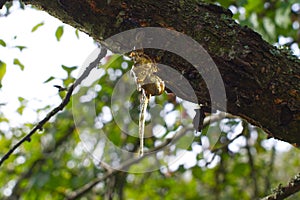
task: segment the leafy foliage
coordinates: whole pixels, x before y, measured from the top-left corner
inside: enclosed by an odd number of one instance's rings
[[[38,28],[44,25],[44,22],[40,22],[42,23],[39,23],[32,28],[31,32],[35,32]]]
[[[15,58],[13,62],[13,64],[18,65],[22,71],[23,71],[25,67],[24,66],[19,60],[20,59]]]
[[[0,45],[4,47],[6,47],[6,44],[4,40],[0,39]]]
[[[299,5],[299,1],[295,0],[287,1],[273,1],[265,0],[261,1],[251,0],[240,0],[236,1],[230,0],[220,0],[218,1],[212,1],[220,4],[226,8],[230,8],[233,13],[236,20],[238,20],[241,25],[245,25],[250,27],[262,35],[264,39],[272,43],[280,42],[280,45],[285,45],[292,46],[294,43],[299,45],[300,38],[299,35],[299,26],[300,22],[299,18],[300,12]],[[279,41],[282,37],[287,38],[283,44]]]
[[[0,60],[0,89],[2,87],[2,83],[1,82],[6,72],[6,63],[5,63]]]
[[[24,51],[22,50],[28,48],[25,46],[18,45],[14,47],[18,49],[21,51]]]
[[[61,41],[60,40],[62,36],[64,31],[64,27],[63,26],[59,26],[56,31],[55,34],[57,41]]]

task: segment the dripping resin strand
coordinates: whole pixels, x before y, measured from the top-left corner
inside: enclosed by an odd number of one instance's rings
[[[144,138],[145,120],[145,116],[148,104],[151,96],[159,95],[163,93],[165,86],[164,82],[155,74],[157,71],[157,67],[156,63],[151,60],[149,56],[145,55],[141,50],[139,51],[135,51],[130,54],[130,57],[134,60],[134,64],[131,70],[131,72],[134,78],[135,82],[137,86],[137,90],[142,93],[141,102],[141,107],[139,119],[139,135],[140,141],[139,156],[142,156],[144,151]]]

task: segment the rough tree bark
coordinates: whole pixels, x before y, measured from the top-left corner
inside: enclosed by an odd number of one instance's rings
[[[164,27],[181,32],[191,37],[203,46],[213,59],[221,74],[225,85],[227,100],[227,111],[234,115],[240,116],[256,126],[260,127],[270,136],[295,144],[300,144],[300,60],[286,52],[277,49],[263,40],[259,34],[246,27],[242,27],[233,20],[230,11],[226,10],[221,7],[204,3],[194,0],[157,1],[139,0],[107,0],[24,0],[23,2],[37,7],[60,19],[64,22],[85,32],[101,43],[106,38],[126,30],[139,27]],[[210,106],[210,98],[202,79],[197,74],[185,61],[178,59],[173,59],[172,55],[164,54],[158,61],[165,62],[188,78],[196,93],[198,100],[190,99],[186,91],[176,91],[176,96]],[[149,51],[149,55],[153,57],[153,51]]]

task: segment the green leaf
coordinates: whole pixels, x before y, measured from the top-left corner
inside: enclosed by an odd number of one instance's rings
[[[25,108],[24,104],[23,106],[22,104],[21,106],[17,108],[17,112],[21,115],[22,115]]]
[[[42,22],[36,25],[32,28],[31,32],[35,32],[38,28],[44,25],[44,22]]]
[[[21,97],[18,97],[18,101],[21,103],[24,102],[25,98]]]
[[[71,72],[77,69],[77,66],[68,67],[64,65],[60,66],[64,69],[62,70],[65,70],[69,76],[71,73]]]
[[[79,30],[77,29],[76,28],[75,33],[76,36],[79,40]]]
[[[63,80],[63,82],[64,86],[67,87],[71,84],[74,83],[75,79],[71,77],[69,77]]]
[[[0,45],[4,47],[6,47],[6,44],[4,40],[0,39]]]
[[[28,47],[25,46],[15,46],[15,48],[17,48],[21,51],[26,48]]]
[[[63,26],[59,26],[56,31],[55,34],[57,41],[61,41],[60,40],[62,36],[64,31],[64,27]]]
[[[24,65],[18,60],[20,59],[15,58],[13,62],[13,64],[18,65],[23,72],[24,69]]]
[[[0,60],[0,89],[2,87],[2,83],[1,83],[4,76],[6,72],[6,63],[5,63]]]
[[[45,81],[43,82],[46,83],[47,83],[54,79],[56,79],[52,76],[50,77]]]

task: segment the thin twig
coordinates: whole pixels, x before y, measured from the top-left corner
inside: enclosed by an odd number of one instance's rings
[[[274,193],[261,199],[262,200],[282,200],[300,191],[300,173],[293,178],[292,178],[286,186],[282,186],[281,184],[272,192]]]
[[[0,166],[2,165],[4,161],[8,159],[13,152],[21,145],[26,141],[30,142],[31,138],[32,135],[38,130],[42,130],[44,124],[48,122],[55,114],[64,109],[64,108],[69,102],[73,92],[76,87],[88,76],[92,69],[97,67],[100,62],[101,59],[105,56],[107,51],[105,48],[101,48],[101,52],[100,53],[94,61],[89,64],[89,65],[81,75],[69,88],[65,97],[60,104],[48,113],[45,118],[40,121],[31,131],[18,142],[1,158],[0,162]]]
[[[240,137],[244,135],[243,133],[239,133],[239,134],[235,136],[235,137],[230,140],[229,140],[223,145],[217,148],[214,148],[210,151],[213,153],[218,152],[218,151],[227,147],[233,142]]]

